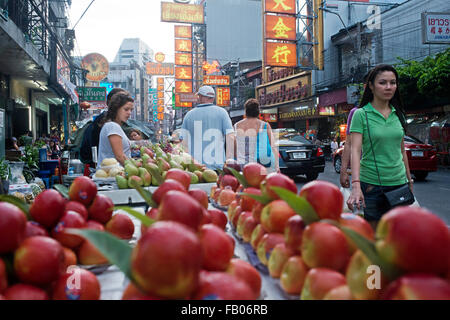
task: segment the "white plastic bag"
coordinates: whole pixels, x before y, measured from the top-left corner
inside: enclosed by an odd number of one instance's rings
[[[347,201],[351,194],[351,189],[349,188],[340,187],[340,191],[342,194],[344,198],[344,207],[343,212],[353,212],[348,208],[347,204]]]

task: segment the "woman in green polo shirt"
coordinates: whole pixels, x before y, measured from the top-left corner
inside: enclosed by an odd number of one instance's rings
[[[382,215],[391,209],[383,193],[396,189],[407,183],[409,184],[412,192],[412,182],[403,140],[406,130],[406,126],[398,86],[398,75],[395,69],[389,65],[379,65],[370,72],[360,107],[354,114],[350,128],[352,149],[352,158],[351,162],[352,170],[352,193],[347,202],[349,208],[353,210],[353,203],[359,208],[361,202],[364,208],[364,217],[374,228]],[[378,175],[374,160],[373,151],[374,151],[380,178]],[[368,133],[368,125],[370,129],[371,144]],[[362,157],[360,161],[361,149]]]

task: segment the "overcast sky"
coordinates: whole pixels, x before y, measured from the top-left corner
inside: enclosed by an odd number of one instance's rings
[[[166,54],[166,62],[173,62],[174,58],[174,23],[161,22],[160,4],[161,0],[95,0],[84,16],[75,28],[76,40],[74,54],[84,56],[89,53],[95,52],[104,55],[111,62],[113,61],[119,48],[121,43],[124,38],[139,38],[147,44],[155,53],[160,51]],[[69,14],[70,18],[70,27],[73,27],[92,0],[73,0]]]

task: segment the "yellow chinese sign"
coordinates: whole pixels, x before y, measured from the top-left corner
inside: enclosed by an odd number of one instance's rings
[[[266,12],[270,12],[288,14],[297,14],[296,9],[296,0],[265,0],[265,10]]]
[[[175,39],[175,51],[186,52],[192,52],[192,40],[184,39]]]
[[[181,102],[180,100],[180,96],[181,95],[177,94],[175,96],[175,107],[193,107],[192,102]]]
[[[285,40],[289,40],[296,41],[296,17],[287,16],[271,15],[266,15],[266,38],[270,39]]]
[[[295,43],[266,42],[266,65],[272,66],[289,67],[293,67],[297,66],[297,49]]]
[[[188,93],[193,92],[192,82],[188,81],[176,81],[175,84],[175,92],[178,93]]]
[[[176,68],[175,66],[175,77],[176,79],[185,80],[190,80],[193,78],[192,73],[192,67],[177,66]]]
[[[176,65],[180,65],[191,66],[192,64],[192,54],[186,53],[175,53],[175,63]]]
[[[201,5],[183,4],[177,3],[161,2],[161,21],[166,22],[176,22],[198,24],[204,24],[204,13],[203,6]]]
[[[230,102],[230,88],[228,87],[218,87],[216,90],[216,105],[225,107],[229,106]]]
[[[230,77],[226,75],[205,75],[203,79],[203,84],[206,85],[214,86],[219,85],[230,85]]]
[[[192,27],[190,26],[175,25],[175,38],[186,38],[191,39],[192,37]]]
[[[159,120],[163,120],[164,118],[164,78],[160,78],[162,77],[158,78],[157,79],[157,117],[155,117]]]

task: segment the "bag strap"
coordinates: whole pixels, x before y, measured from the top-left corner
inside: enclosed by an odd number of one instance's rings
[[[373,156],[376,169],[379,183],[380,186],[382,186],[379,171],[377,165],[375,154],[374,150],[370,133],[369,123],[368,120],[367,112],[368,111],[364,110],[366,118],[368,134],[371,146]],[[382,193],[384,193],[382,189],[381,187]]]

